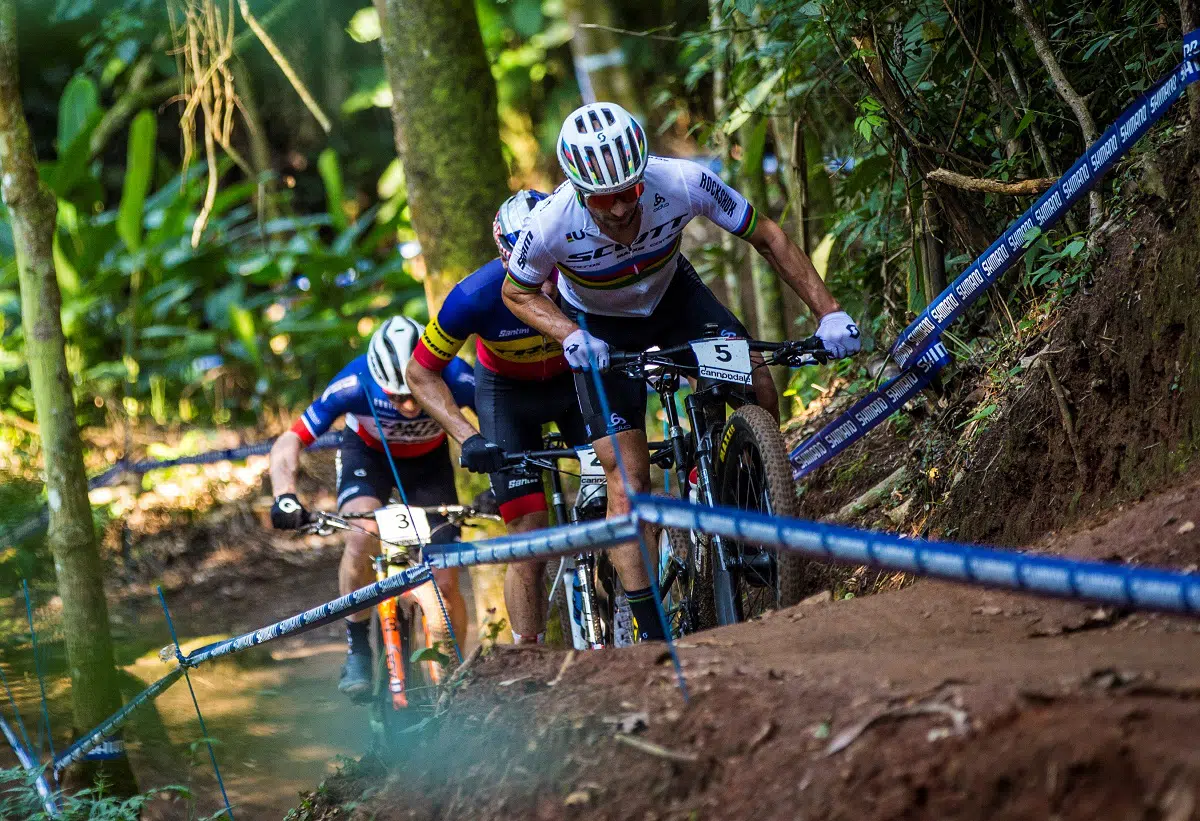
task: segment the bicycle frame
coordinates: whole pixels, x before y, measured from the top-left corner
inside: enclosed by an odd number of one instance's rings
[[[669,357],[691,351],[691,343],[664,349],[633,354],[613,352],[609,370],[624,370],[631,375],[647,379],[658,394],[668,423],[667,437],[673,452],[678,488],[682,499],[689,496],[688,475],[693,463],[697,470],[697,496],[702,505],[716,505],[714,447],[726,421],[726,404],[738,405],[753,401],[753,394],[741,395],[735,386],[709,378],[699,378],[696,390],[687,396],[684,403],[691,430],[690,434],[682,428],[675,399],[681,384],[681,375],[699,368],[680,364]],[[723,537],[711,534],[713,569],[713,589],[717,622],[722,626],[738,622],[728,555]],[[804,341],[777,343],[747,340],[750,351],[772,353],[772,358],[763,365],[779,364],[793,367],[825,361],[827,355],[818,339],[814,337]],[[698,547],[691,551],[687,562],[673,561],[661,585],[664,596],[681,573],[686,587],[695,576],[699,564],[707,558]],[[654,369],[647,374],[647,365]]]
[[[409,657],[408,639],[411,621],[419,610],[426,649],[432,647],[432,637],[425,612],[411,591],[400,596],[384,600],[376,606],[388,676],[388,688],[393,709],[403,709],[409,706],[406,662]],[[412,565],[409,545],[388,542],[376,533],[383,547],[381,554],[373,557],[372,562],[376,577],[380,581]],[[313,525],[318,533],[354,529],[349,520],[356,519],[376,519],[380,510],[359,514],[335,515],[316,511]],[[471,508],[454,504],[434,507],[412,509],[444,516],[448,520],[429,533],[430,537],[442,528],[459,524],[471,518],[485,518]],[[431,684],[439,684],[442,677],[440,666],[434,662],[427,662]]]

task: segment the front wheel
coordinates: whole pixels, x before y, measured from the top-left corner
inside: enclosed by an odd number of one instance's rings
[[[392,760],[405,746],[404,734],[428,715],[432,704],[434,689],[428,682],[422,664],[411,660],[416,647],[423,646],[420,627],[416,623],[409,608],[398,597],[374,609],[371,620],[375,657],[375,682],[370,708],[370,717],[374,746],[386,762]],[[393,688],[393,676],[388,663],[400,663],[403,680],[403,695]],[[389,658],[387,644],[392,644],[397,651]],[[380,618],[381,611],[388,614],[386,626]],[[385,630],[391,634],[386,641],[384,634]]]
[[[716,504],[775,516],[796,516],[797,501],[786,446],[776,420],[762,407],[748,405],[740,408],[730,417],[720,439],[715,468]],[[725,595],[725,608],[718,602],[717,611],[733,614],[732,621],[747,621],[770,609],[785,607],[798,603],[801,597],[807,560],[796,553],[722,537],[727,568],[712,567],[714,575],[726,574],[727,578],[716,578],[714,586],[717,596]]]

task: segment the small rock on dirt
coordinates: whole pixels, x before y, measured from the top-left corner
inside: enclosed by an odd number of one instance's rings
[[[1177,530],[1177,534],[1185,534],[1195,530],[1195,523],[1191,520],[1187,520],[1181,524]]]

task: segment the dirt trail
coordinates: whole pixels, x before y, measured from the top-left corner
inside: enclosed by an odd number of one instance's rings
[[[351,814],[337,807],[385,779],[365,766],[356,776],[333,779],[300,816],[311,819],[551,819],[896,819],[923,818],[1200,819],[1200,628],[1192,621],[1159,616],[1131,615],[1079,605],[923,582],[897,592],[848,601],[808,603],[752,623],[700,634],[679,645],[692,700],[684,705],[661,647],[567,655],[561,651],[500,649],[477,664],[450,711],[418,739],[382,791]],[[1092,558],[1192,567],[1200,560],[1200,481],[1193,481],[1068,537],[1049,538],[1041,549]],[[633,737],[657,747],[631,746],[616,733],[645,724]]]

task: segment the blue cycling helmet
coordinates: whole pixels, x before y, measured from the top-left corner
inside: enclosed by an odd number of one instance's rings
[[[520,191],[505,200],[496,213],[493,225],[493,235],[496,242],[501,260],[507,266],[518,236],[535,205],[547,197],[545,193],[531,189]]]

